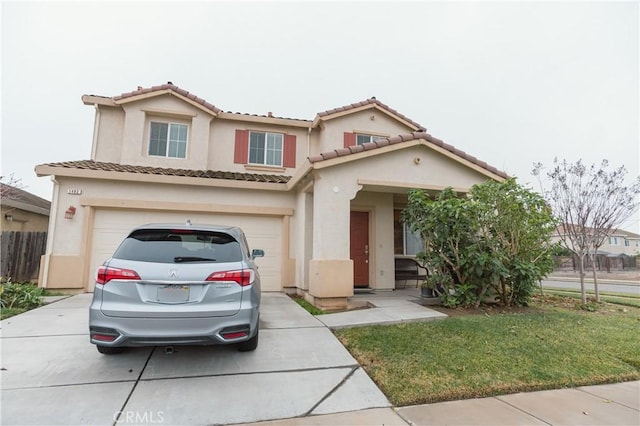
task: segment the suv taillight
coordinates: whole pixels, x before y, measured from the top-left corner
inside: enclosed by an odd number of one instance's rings
[[[253,271],[249,269],[244,270],[228,271],[215,272],[207,277],[206,281],[233,281],[237,283],[241,286],[246,286],[250,285],[253,281]]]
[[[109,281],[118,279],[123,280],[140,280],[139,276],[136,271],[125,269],[102,266],[100,266],[97,271],[96,280],[97,284],[107,284]]]

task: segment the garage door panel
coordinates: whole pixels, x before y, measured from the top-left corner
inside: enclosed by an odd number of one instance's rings
[[[277,217],[263,217],[255,216],[178,213],[166,212],[151,212],[128,210],[97,209],[95,213],[91,257],[89,291],[93,290],[93,279],[95,271],[104,261],[111,256],[121,241],[134,227],[149,223],[185,223],[188,219],[194,224],[207,224],[231,226],[239,226],[244,231],[251,249],[261,249],[265,251],[265,257],[256,259],[261,278],[263,291],[282,291],[282,281],[281,263],[282,256],[281,237],[282,219]]]

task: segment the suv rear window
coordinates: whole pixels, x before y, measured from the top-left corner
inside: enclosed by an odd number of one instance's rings
[[[159,263],[179,263],[196,262],[200,263],[213,262],[231,262],[243,260],[240,243],[229,234],[218,232],[191,230],[145,229],[132,232],[120,245],[112,257],[119,259]]]

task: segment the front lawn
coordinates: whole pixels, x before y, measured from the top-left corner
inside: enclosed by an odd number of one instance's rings
[[[394,405],[401,406],[441,401],[498,395],[509,393],[633,380],[640,380],[640,308],[601,304],[596,312],[582,311],[573,307],[575,302],[552,296],[547,296],[539,299],[529,313],[500,313],[488,311],[481,315],[461,315],[434,322],[410,323],[393,326],[376,326],[337,330],[336,335],[365,369]]]

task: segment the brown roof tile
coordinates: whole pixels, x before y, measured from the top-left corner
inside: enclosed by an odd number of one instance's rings
[[[423,139],[445,149],[453,154],[503,178],[509,178],[507,174],[467,153],[443,142],[442,140],[432,137],[430,134],[422,132],[414,132],[409,134],[404,134],[388,138],[381,139],[377,141],[354,146],[348,148],[338,149],[321,153],[317,155],[309,157],[309,162],[314,163],[330,159],[354,154],[358,152],[374,150],[381,147],[419,139]]]
[[[201,98],[169,82],[169,83],[157,86],[153,86],[150,88],[142,88],[140,87],[134,91],[124,93],[113,97],[114,101],[122,100],[127,98],[144,94],[158,91],[171,90],[203,106],[216,114],[217,114],[223,111],[212,104]]]
[[[137,90],[120,94],[111,98],[97,95],[91,95],[94,96],[110,99],[116,101],[144,94],[158,91],[171,90],[201,105],[217,114],[224,111],[202,98],[201,98],[169,82],[170,83],[145,88],[139,87]],[[227,113],[248,116],[291,120],[308,122],[311,123],[311,120],[276,116],[272,115],[264,115],[226,111]]]
[[[410,119],[396,110],[391,108],[387,105],[378,100],[374,97],[373,97],[363,101],[325,111],[318,113],[318,117],[326,117],[338,113],[346,111],[368,105],[376,105],[381,108],[394,115],[410,123],[416,127],[421,131],[426,132],[426,128],[414,121]]]
[[[0,192],[1,196],[0,197],[4,204],[8,199],[19,201],[23,203],[34,207],[46,209],[50,209],[51,202],[15,186],[11,186],[0,182],[0,186],[2,187]]]
[[[290,180],[291,176],[259,174],[206,170],[196,170],[150,167],[103,162],[98,162],[90,160],[83,160],[79,161],[70,161],[44,164],[45,166],[54,167],[78,169],[143,174],[192,177],[208,179],[220,179],[253,182],[278,183],[285,184]]]

